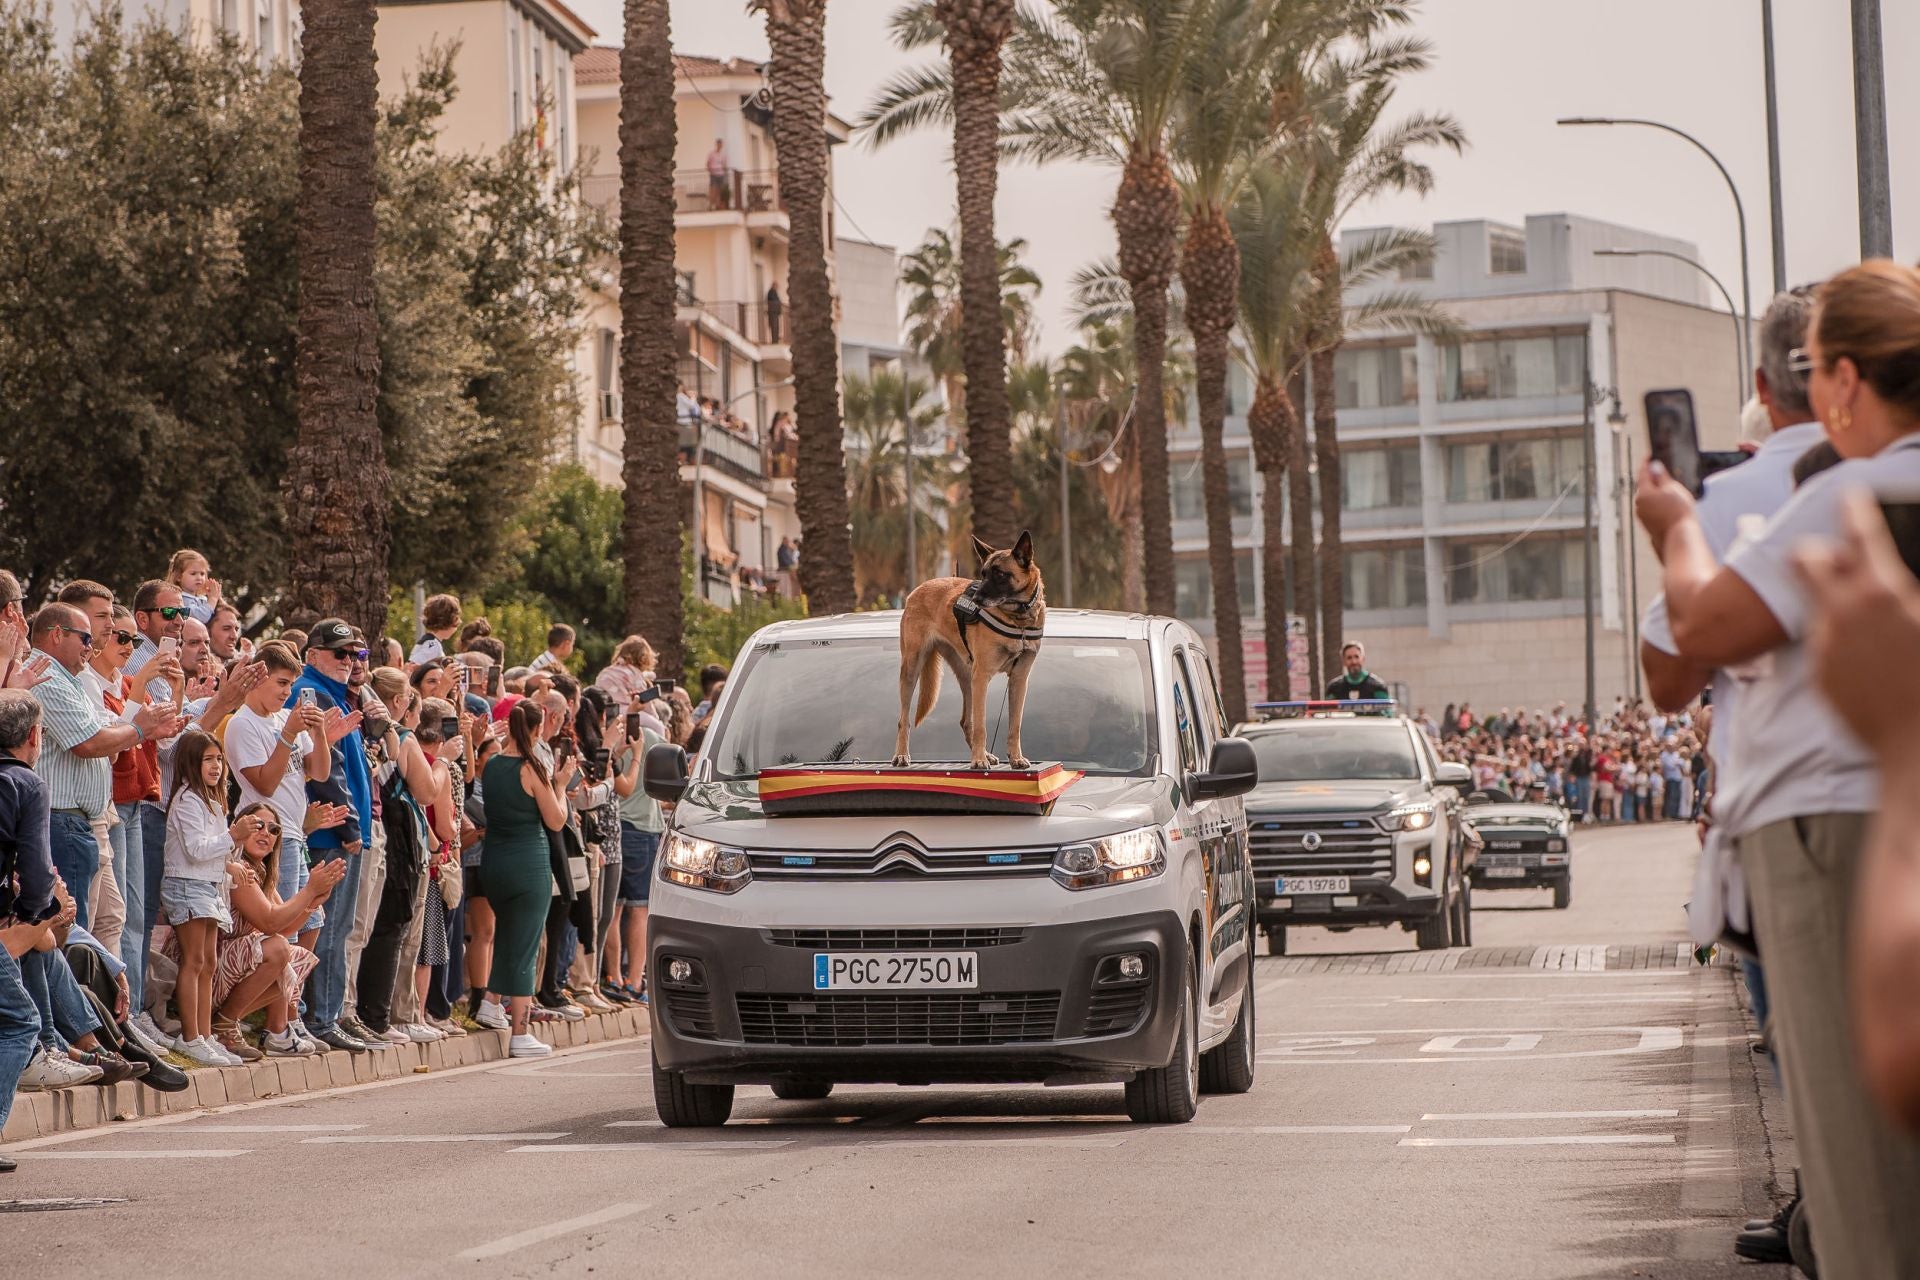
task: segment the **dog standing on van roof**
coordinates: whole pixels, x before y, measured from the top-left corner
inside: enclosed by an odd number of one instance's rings
[[[924,721],[937,701],[941,680],[937,662],[943,659],[954,672],[962,692],[962,725],[974,769],[986,770],[998,761],[989,753],[985,719],[986,690],[993,675],[1005,673],[1008,681],[1008,757],[1013,769],[1030,768],[1021,746],[1022,721],[1029,674],[1043,637],[1045,610],[1043,579],[1034,559],[1031,533],[1022,532],[1012,549],[997,550],[976,537],[971,540],[981,565],[975,578],[946,577],[929,580],[913,590],[906,601],[901,622],[900,715],[893,765],[903,768],[910,763],[909,740],[912,727]]]

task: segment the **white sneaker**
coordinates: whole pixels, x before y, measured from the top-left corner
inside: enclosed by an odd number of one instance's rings
[[[553,1053],[552,1047],[528,1034],[512,1035],[509,1044],[508,1056],[519,1058],[539,1058],[549,1056]]]
[[[446,1038],[444,1033],[429,1025],[418,1023],[405,1025],[404,1030],[410,1041],[417,1043],[430,1043],[440,1041]]]
[[[195,1042],[178,1035],[174,1035],[166,1043],[167,1048],[170,1052],[184,1056],[191,1057],[191,1047]]]
[[[99,1067],[89,1066],[75,1061],[63,1054],[50,1054],[43,1048],[36,1049],[16,1088],[23,1091],[51,1091],[87,1084],[102,1078],[103,1073]]]
[[[432,1019],[429,1025],[441,1033],[443,1038],[465,1038],[468,1034],[466,1028],[450,1019]]]
[[[509,1016],[501,1003],[483,1000],[474,1020],[484,1027],[499,1030],[510,1030],[511,1024]]]
[[[411,1038],[406,1030],[399,1026],[390,1026],[383,1034],[386,1041],[395,1046],[410,1043]]]
[[[131,1022],[132,1028],[142,1040],[146,1048],[157,1056],[165,1052],[170,1038],[154,1021],[150,1012],[143,1010]]]
[[[262,1045],[265,1053],[268,1057],[289,1058],[307,1056],[307,1050],[290,1029],[280,1032],[270,1032],[263,1038]]]
[[[195,1040],[183,1042],[185,1047],[177,1050],[198,1066],[219,1066],[238,1065],[238,1060],[233,1058],[209,1037],[203,1037]]]

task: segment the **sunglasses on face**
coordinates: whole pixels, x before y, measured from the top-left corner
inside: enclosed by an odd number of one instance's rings
[[[91,647],[93,638],[90,632],[65,625],[58,625],[56,629],[79,638],[84,646]]]
[[[134,644],[138,637],[136,632],[116,629],[109,633],[116,642],[122,645],[129,645]]]
[[[364,662],[368,659],[370,650],[364,648],[339,648],[326,650],[336,659],[342,661],[355,661]]]
[[[187,608],[183,606],[160,606],[147,611],[158,615],[165,621],[175,621],[187,616],[188,612]]]

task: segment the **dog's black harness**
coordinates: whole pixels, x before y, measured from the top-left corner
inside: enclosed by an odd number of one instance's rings
[[[952,610],[969,661],[974,660],[967,632],[970,625],[979,624],[1003,638],[1037,646],[1044,636],[1042,628],[1017,626],[1004,621],[991,612],[981,601],[985,586],[985,580],[976,579],[953,601]],[[1036,602],[1041,586],[1036,581],[1033,593],[1024,601],[1004,602],[997,607],[1024,619]]]

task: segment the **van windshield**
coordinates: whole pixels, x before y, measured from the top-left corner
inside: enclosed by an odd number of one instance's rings
[[[890,637],[837,640],[789,640],[756,647],[730,682],[728,710],[703,752],[715,762],[717,776],[729,780],[753,777],[763,768],[787,765],[891,761],[898,720],[898,642]],[[1143,641],[1048,639],[1032,668],[1024,716],[1024,751],[1034,763],[1053,762],[1092,774],[1145,775],[1154,768],[1147,648]],[[965,763],[969,757],[960,725],[961,698],[956,679],[943,662],[938,664],[942,684],[937,706],[911,736],[912,758],[923,765]],[[1005,760],[1006,680],[993,679],[984,716],[992,753]]]

